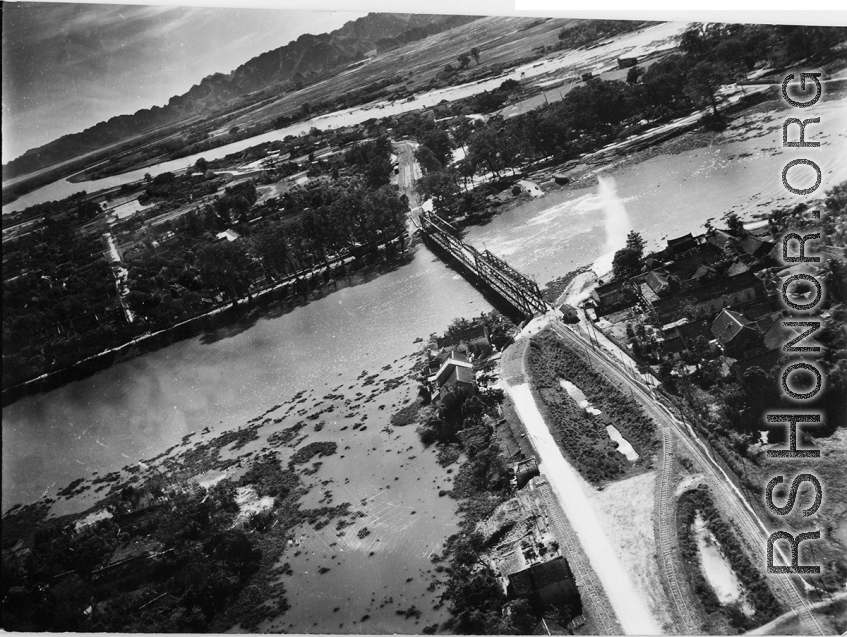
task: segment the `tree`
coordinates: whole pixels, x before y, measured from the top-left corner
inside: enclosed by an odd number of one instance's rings
[[[641,113],[650,118],[667,118],[677,113],[688,110],[691,106],[691,98],[686,89],[686,74],[691,64],[689,59],[681,55],[670,55],[661,59],[649,67],[642,77],[640,83],[635,87],[640,104]]]
[[[704,61],[696,63],[687,73],[687,89],[695,102],[707,102],[712,108],[715,121],[722,121],[717,106],[716,93],[718,89],[727,79],[727,69],[715,62]]]
[[[199,252],[197,258],[197,265],[203,279],[212,290],[222,290],[230,299],[234,300],[245,294],[250,295],[249,287],[252,280],[255,268],[252,260],[243,245],[243,240],[232,242],[224,241],[206,245]]]
[[[437,160],[442,165],[446,165],[451,158],[452,150],[452,146],[449,135],[446,130],[436,127],[431,127],[416,136],[420,145],[429,149]]]
[[[638,80],[644,73],[644,69],[638,66],[634,66],[629,69],[626,78],[626,82],[629,84],[637,84]]]
[[[87,221],[96,217],[101,211],[101,209],[99,205],[90,200],[81,201],[77,206],[76,215],[82,221]]]
[[[421,168],[421,171],[425,174],[431,173],[439,171],[443,168],[443,164],[429,147],[425,146],[420,146],[415,152],[415,157]]]
[[[634,231],[630,231],[627,236],[626,243],[626,248],[636,253],[639,259],[643,256],[643,254],[645,243],[639,232]]]
[[[493,173],[497,178],[501,178],[501,173],[514,159],[514,144],[508,135],[501,134],[494,126],[488,125],[476,131],[469,141],[469,156],[472,163]]]
[[[478,47],[474,47],[470,50],[470,54],[474,59],[477,65],[479,65],[480,61],[480,51]]]
[[[457,122],[453,126],[452,131],[453,137],[460,146],[465,150],[468,141],[473,133],[474,130],[473,121],[464,116],[461,116],[453,121]]]
[[[424,199],[432,199],[434,211],[440,215],[450,215],[459,199],[459,189],[456,172],[451,168],[426,173],[415,184],[416,192]]]
[[[255,248],[257,255],[268,273],[272,275],[284,275],[287,268],[296,269],[292,262],[287,240],[288,233],[281,223],[271,225],[255,239]]]
[[[470,57],[467,53],[463,53],[458,56],[458,61],[462,70],[466,69],[470,62]]]
[[[630,248],[625,247],[615,253],[612,264],[613,268],[613,274],[614,278],[619,280],[628,278],[639,272],[641,268],[641,258],[638,252]]]
[[[205,174],[208,169],[208,161],[201,157],[195,162],[195,168],[200,172],[205,175]]]
[[[726,225],[729,232],[734,235],[741,237],[747,236],[747,231],[745,230],[743,222],[735,211],[727,211],[722,218]]]

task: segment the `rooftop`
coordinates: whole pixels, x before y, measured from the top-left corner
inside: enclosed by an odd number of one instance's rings
[[[711,331],[720,342],[724,344],[728,343],[740,332],[746,327],[754,325],[753,323],[737,312],[724,308],[719,314],[711,326]]]

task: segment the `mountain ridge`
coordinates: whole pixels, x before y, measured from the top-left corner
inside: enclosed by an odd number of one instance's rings
[[[176,124],[185,119],[214,111],[237,99],[261,90],[292,83],[294,90],[307,75],[339,69],[367,57],[478,19],[474,16],[371,13],[366,16],[349,21],[334,31],[321,34],[303,34],[289,43],[253,57],[229,73],[214,73],[203,78],[183,94],[172,96],[165,106],[154,106],[128,114],[117,115],[77,133],[71,133],[26,152],[1,167],[4,180],[28,174],[160,127]]]

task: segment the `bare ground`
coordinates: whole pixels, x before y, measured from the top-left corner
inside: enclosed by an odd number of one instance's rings
[[[657,549],[653,524],[654,506],[655,470],[610,484],[600,493],[588,485],[582,485],[592,491],[590,496],[600,517],[603,527],[625,570],[647,598],[651,611],[666,633],[673,631],[673,622],[659,572],[656,556]]]

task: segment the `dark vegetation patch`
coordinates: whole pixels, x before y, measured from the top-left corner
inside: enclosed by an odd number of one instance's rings
[[[277,447],[290,444],[296,437],[300,430],[305,427],[305,423],[300,422],[281,431],[273,433],[268,437],[267,441],[270,446]]]
[[[751,562],[744,551],[738,538],[738,532],[722,519],[706,486],[701,485],[695,489],[686,492],[680,497],[677,507],[677,531],[683,570],[698,600],[706,614],[712,616],[717,615],[725,619],[737,632],[745,632],[769,622],[781,614],[782,610],[761,573]],[[722,606],[701,570],[696,535],[692,528],[698,511],[720,545],[721,552],[726,558],[746,593],[747,600],[756,611],[751,618],[745,615],[739,602]]]
[[[337,448],[337,442],[313,442],[300,448],[294,453],[289,461],[290,466],[306,463],[315,456],[321,457],[335,455]]]
[[[236,624],[254,631],[261,622],[288,609],[284,588],[278,583],[279,563],[295,528],[304,522],[319,530],[334,520],[351,516],[349,503],[302,510],[298,501],[307,490],[293,467],[314,457],[334,454],[336,443],[319,443],[302,448],[294,463],[284,466],[274,451],[249,459],[221,460],[218,452],[228,444],[238,449],[257,437],[258,422],[220,435],[160,463],[170,471],[137,472],[123,482],[116,473],[101,477],[113,488],[95,507],[81,514],[48,519],[50,500],[12,508],[2,519],[4,546],[2,568],[3,629],[16,631],[149,632],[224,632]],[[233,527],[240,510],[235,500],[237,487],[251,486],[259,497],[273,496],[273,508],[251,515],[240,527]],[[246,462],[247,468],[238,480],[227,477],[206,490],[189,478],[207,471]],[[83,516],[104,509],[113,516],[76,530],[73,524]],[[78,480],[68,487],[79,490]],[[84,613],[89,605],[97,611]]]
[[[591,270],[591,266],[586,265],[578,268],[570,272],[547,283],[542,291],[542,295],[545,301],[549,303],[554,303],[567,287],[578,275]]]
[[[609,437],[605,429],[607,425],[614,425],[640,456],[635,467],[646,467],[651,461],[650,457],[655,446],[654,424],[633,399],[624,394],[601,374],[593,369],[584,357],[573,350],[552,332],[546,331],[531,339],[529,353],[529,371],[534,390],[538,393],[552,427],[552,433],[563,453],[586,479],[597,485],[620,478],[632,471],[632,465],[617,449],[617,445]],[[588,413],[577,404],[560,385],[560,379],[569,380],[583,391],[586,397],[603,414],[596,416]]]

